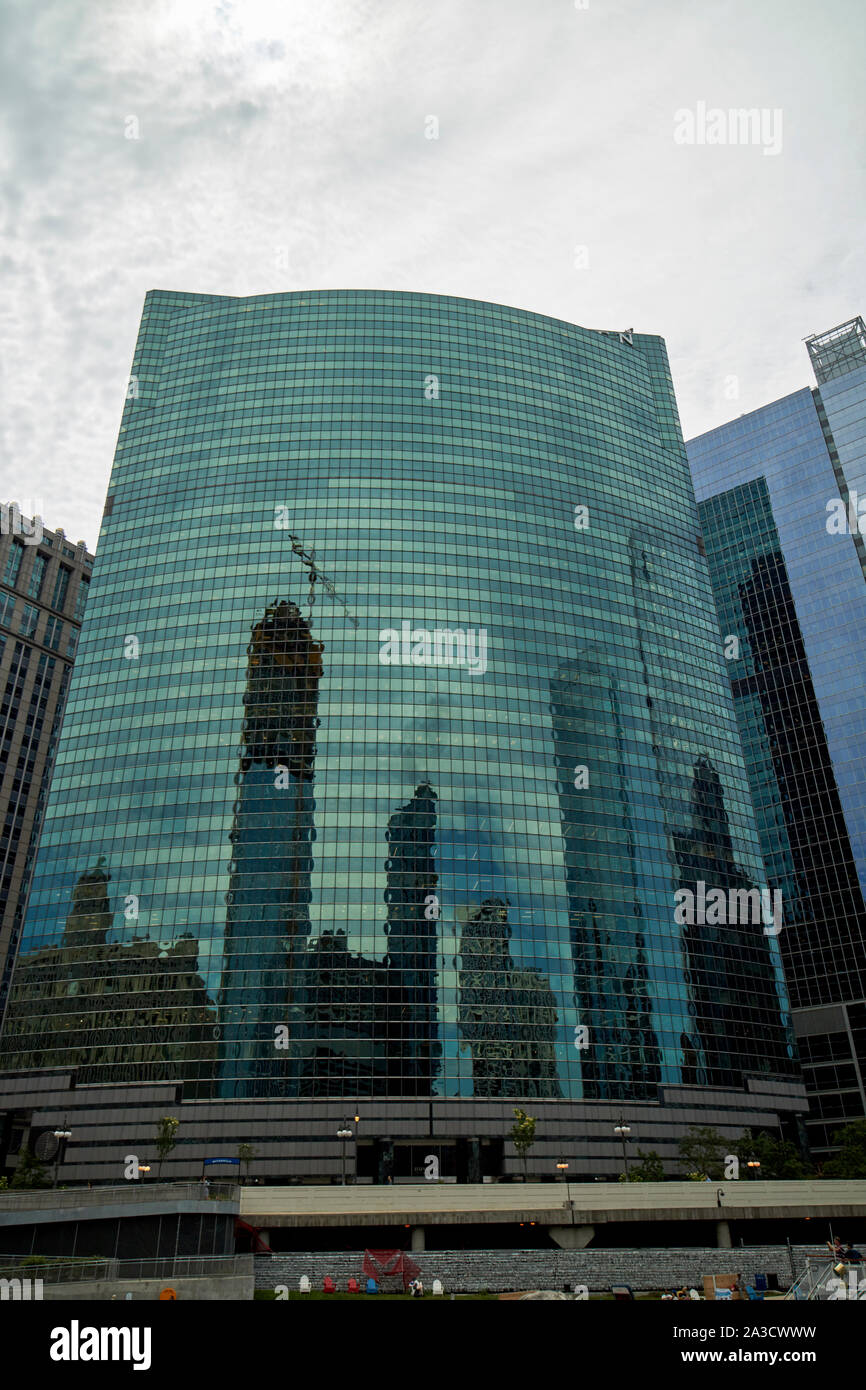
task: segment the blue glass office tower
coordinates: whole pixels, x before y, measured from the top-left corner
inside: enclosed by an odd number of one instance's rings
[[[862,638],[866,625],[865,553],[858,513],[860,498],[866,499],[866,332],[860,318],[806,340],[819,387],[804,389],[689,442],[688,451],[764,856],[771,883],[784,895],[784,930],[780,937],[810,1104],[807,1128],[816,1153],[827,1152],[840,1125],[866,1114],[866,803],[866,661]]]
[[[617,1170],[615,1126],[625,1105],[637,1142],[672,1156],[680,1132],[700,1116],[737,1134],[748,1122],[774,1126],[803,1106],[777,942],[761,920],[676,922],[677,892],[759,891],[766,883],[664,346],[658,337],[593,331],[502,306],[422,294],[329,291],[235,299],[156,292],[147,297],[106,509],[89,607],[2,1049],[22,1088],[35,1071],[72,1076],[94,1106],[92,1163],[108,1173],[139,1115],[173,1095],[182,1123],[178,1173],[227,1133],[255,1143],[263,1176],[321,1176],[340,1163],[334,1121],[359,1113],[357,1170],[374,1178],[417,1173],[431,1148],[457,1177],[509,1170],[515,1156],[504,1147],[516,1102],[532,1103],[540,1128],[531,1160],[547,1173],[565,1144],[575,1175]],[[104,1114],[112,1086],[124,1088],[127,1104],[110,1138]]]

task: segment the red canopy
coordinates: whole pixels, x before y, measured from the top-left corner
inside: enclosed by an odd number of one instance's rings
[[[379,1284],[385,1278],[401,1278],[404,1290],[412,1279],[420,1273],[420,1267],[402,1250],[376,1251],[367,1249],[364,1253],[363,1264],[363,1271],[365,1278],[374,1278]]]

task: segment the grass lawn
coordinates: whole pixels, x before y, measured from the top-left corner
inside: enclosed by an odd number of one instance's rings
[[[255,1290],[254,1299],[261,1301],[387,1301],[416,1302],[408,1294],[390,1293],[367,1295],[363,1293],[353,1294],[343,1291],[327,1294],[320,1290],[314,1290],[304,1295],[296,1290],[290,1290],[287,1297],[277,1299],[274,1290]],[[494,1292],[456,1293],[455,1300],[475,1300],[498,1301],[500,1296]],[[434,1297],[429,1291],[425,1291],[423,1297],[425,1301],[446,1303],[451,1301],[449,1293]],[[635,1300],[660,1300],[661,1292],[638,1292]],[[613,1296],[608,1293],[591,1293],[589,1301],[613,1301]]]
[[[406,1294],[380,1293],[376,1295],[354,1294],[339,1291],[328,1295],[319,1289],[303,1295],[298,1291],[289,1291],[288,1297],[277,1299],[273,1290],[255,1290],[255,1300],[268,1301],[342,1301],[369,1302],[382,1301],[419,1302]],[[482,1299],[496,1301],[498,1296],[494,1294],[484,1293],[455,1295],[457,1299]],[[447,1294],[435,1297],[426,1290],[423,1299],[432,1302],[449,1302],[451,1297]]]

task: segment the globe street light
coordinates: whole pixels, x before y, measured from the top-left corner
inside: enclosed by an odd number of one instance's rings
[[[628,1176],[628,1163],[626,1146],[627,1138],[631,1131],[630,1127],[624,1123],[621,1115],[619,1125],[615,1127],[613,1132],[621,1139],[623,1152],[624,1172],[627,1179]]]
[[[346,1140],[353,1138],[353,1132],[347,1123],[337,1131],[337,1136],[342,1142],[342,1174],[341,1185],[346,1185]]]
[[[59,1165],[62,1157],[65,1153],[63,1147],[64,1142],[70,1138],[72,1132],[66,1129],[64,1120],[64,1128],[53,1131],[54,1138],[58,1141],[54,1165],[53,1188],[57,1187]]]

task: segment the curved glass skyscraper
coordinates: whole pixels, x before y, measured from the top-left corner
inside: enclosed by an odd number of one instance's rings
[[[369,1140],[392,1147],[434,1100],[450,1134],[472,1144],[468,1171],[516,1102],[567,1104],[571,1129],[585,1101],[641,1105],[658,1121],[678,1087],[693,1108],[736,1091],[739,1106],[794,1110],[800,1093],[772,918],[728,912],[729,899],[753,905],[766,883],[663,342],[656,337],[595,331],[499,305],[419,294],[327,291],[235,299],[153,291],[146,302],[3,1043],[5,1068],[73,1068],[80,1083],[183,1083],[183,1100],[297,1102],[336,1098],[364,1110]]]

